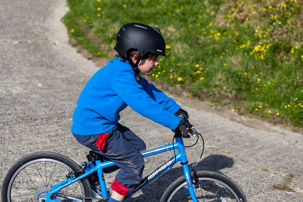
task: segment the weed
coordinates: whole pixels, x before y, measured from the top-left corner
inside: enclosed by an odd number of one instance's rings
[[[291,124],[299,127],[303,127],[303,68],[303,28],[302,1],[294,0],[279,1],[275,0],[262,1],[258,0],[205,0],[201,1],[185,0],[176,1],[168,0],[127,0],[123,1],[113,0],[67,0],[70,10],[65,16],[63,20],[67,27],[69,35],[76,40],[76,43],[89,51],[93,57],[107,57],[107,52],[115,47],[116,34],[122,25],[129,22],[139,22],[159,27],[166,40],[167,57],[159,59],[159,64],[150,75],[152,79],[168,83],[173,86],[177,86],[202,99],[222,99],[229,103],[233,103],[242,112],[249,113],[277,123]]]

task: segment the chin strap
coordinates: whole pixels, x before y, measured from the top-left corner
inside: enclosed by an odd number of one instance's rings
[[[141,61],[141,57],[139,56],[137,59],[136,63],[133,63],[133,62],[130,57],[127,57],[128,61],[132,67],[135,73],[135,75],[134,75],[137,82],[140,84],[140,71],[138,67],[139,62]]]

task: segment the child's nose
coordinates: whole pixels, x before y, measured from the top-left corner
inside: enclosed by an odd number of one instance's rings
[[[156,67],[159,63],[158,60],[155,60],[155,65]]]

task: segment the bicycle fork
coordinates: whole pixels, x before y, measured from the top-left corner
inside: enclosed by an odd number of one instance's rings
[[[188,162],[185,151],[183,140],[181,137],[176,137],[176,142],[179,143],[177,148],[180,154],[181,154],[181,158],[180,161],[183,169],[184,175],[186,180],[189,193],[193,201],[194,202],[198,202],[198,201],[194,192],[195,185],[194,187],[191,176],[188,165]]]

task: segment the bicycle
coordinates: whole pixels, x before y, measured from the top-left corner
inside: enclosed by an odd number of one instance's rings
[[[105,184],[104,173],[115,166],[114,162],[104,160],[101,156],[91,150],[87,156],[88,161],[79,165],[69,158],[61,154],[50,152],[38,152],[27,155],[15,163],[9,171],[3,183],[2,196],[2,202],[9,202],[22,201],[47,202],[69,201],[77,202],[84,201],[86,202],[95,200],[100,201],[106,201],[109,197],[109,192]],[[214,201],[227,202],[231,201],[246,202],[247,200],[243,192],[239,186],[228,177],[219,173],[208,171],[197,171],[196,166],[201,162],[204,149],[204,140],[201,134],[197,132],[195,128],[191,126],[189,133],[179,137],[174,136],[175,142],[142,152],[144,158],[173,150],[174,154],[173,157],[164,163],[154,171],[145,177],[135,189],[134,194],[172,168],[179,160],[182,166],[184,175],[175,180],[165,191],[161,198],[160,202],[189,201]],[[183,138],[189,138],[190,134],[197,137],[196,144],[201,136],[203,144],[200,158],[192,167],[190,171],[184,145]]]

